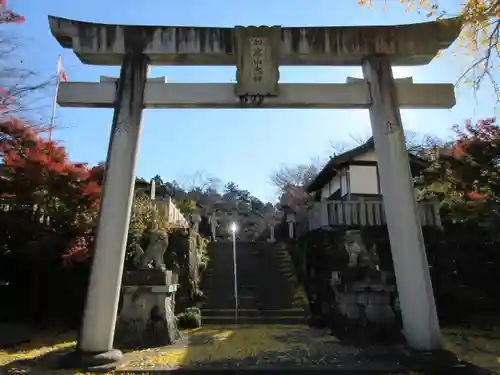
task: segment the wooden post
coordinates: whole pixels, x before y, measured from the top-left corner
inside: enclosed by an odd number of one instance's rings
[[[215,241],[216,239],[217,220],[216,212],[214,211],[211,216],[210,227],[211,228],[212,240]]]
[[[295,214],[288,214],[286,220],[288,224],[288,231],[289,239],[293,239],[295,236],[294,230],[295,218]]]
[[[440,214],[440,202],[436,200],[436,201],[433,202],[433,209],[434,221],[433,225],[440,227],[442,227],[442,224]]]
[[[150,186],[150,199],[153,200],[156,198],[156,181],[155,179],[151,179]]]
[[[390,61],[386,56],[369,56],[363,62],[363,74],[369,84],[372,103],[370,110],[371,123],[380,173],[381,187],[394,265],[406,339],[411,348],[422,350],[430,350],[439,349],[442,343],[426,255],[424,241],[419,218],[419,212],[414,196],[414,188],[411,176],[401,119]]]
[[[321,227],[324,227],[329,225],[328,208],[328,202],[327,200],[322,198],[321,200],[321,204],[320,209],[321,207],[320,215]]]
[[[269,232],[270,230],[270,235],[268,241],[269,242],[274,243],[276,241],[275,238],[275,223],[273,222],[269,224],[268,223]]]

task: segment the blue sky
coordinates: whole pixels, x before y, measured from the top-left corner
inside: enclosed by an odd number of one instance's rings
[[[305,163],[314,157],[326,157],[332,149],[330,143],[352,142],[352,137],[367,137],[370,133],[368,111],[362,110],[147,110],[143,118],[143,129],[137,175],[146,179],[158,174],[165,180],[189,181],[189,176],[200,171],[225,181],[232,180],[263,200],[272,200],[275,196],[275,188],[269,184],[269,175],[281,165]],[[242,1],[218,0],[91,0],[79,1],[57,0],[9,0],[8,7],[26,17],[26,23],[21,25],[6,25],[1,27],[24,38],[26,61],[45,78],[55,74],[57,55],[62,54],[64,69],[70,81],[97,81],[100,75],[118,75],[119,68],[88,66],[81,64],[71,51],[62,49],[49,32],[47,14],[85,21],[108,23],[196,26],[272,25],[295,26],[367,25],[409,23],[424,20],[418,13],[407,14],[396,0],[386,13],[381,5],[371,9],[358,8],[357,0],[264,0]],[[54,137],[65,145],[72,160],[94,164],[105,159],[112,115],[112,110],[58,108],[56,122],[59,127],[54,133]],[[403,120],[405,128],[421,134],[447,135],[451,125],[461,123],[468,118],[478,119],[494,115],[494,99],[487,87],[475,98],[469,88],[457,89],[458,105],[451,110],[403,110]],[[154,67],[151,76],[167,76],[170,82],[228,82],[234,79],[235,69],[226,67]],[[415,82],[441,82],[454,83],[464,66],[464,60],[446,55],[425,68],[395,68],[395,75],[400,77],[413,75]],[[281,82],[343,82],[346,76],[361,76],[361,68],[281,68]],[[39,104],[43,109],[40,114],[48,123],[50,115],[51,91],[47,91],[47,95]],[[453,0],[448,0],[441,3],[458,3]]]

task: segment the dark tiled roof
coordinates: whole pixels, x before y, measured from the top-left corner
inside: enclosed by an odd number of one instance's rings
[[[356,157],[361,155],[366,152],[374,149],[374,141],[372,136],[363,144],[355,148],[336,156],[330,158],[329,162],[325,166],[315,178],[308,186],[305,190],[309,193],[322,189],[326,184],[332,180],[339,171],[341,169],[347,165]],[[410,153],[409,154],[410,163],[427,164],[425,160]]]

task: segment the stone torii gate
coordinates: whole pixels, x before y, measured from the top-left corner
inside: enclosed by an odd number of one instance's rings
[[[84,64],[122,66],[119,80],[106,78],[97,83],[69,82],[60,84],[58,103],[63,106],[114,109],[95,251],[79,346],[80,352],[100,363],[114,360],[120,353],[112,348],[133,190],[142,110],[148,108],[363,108],[369,109],[379,168],[381,183],[406,338],[412,348],[424,350],[438,349],[442,343],[422,234],[413,189],[399,108],[451,108],[456,103],[452,84],[416,84],[407,79],[394,80],[391,66],[427,65],[440,50],[448,48],[462,29],[458,20],[394,26],[338,27],[241,27],[229,28],[130,26],[88,23],[49,16],[51,32],[63,48],[71,48]],[[237,83],[168,83],[164,81],[147,79],[148,65],[178,65],[237,66]],[[279,84],[279,66],[362,66],[364,80],[349,80],[345,83],[311,84]]]

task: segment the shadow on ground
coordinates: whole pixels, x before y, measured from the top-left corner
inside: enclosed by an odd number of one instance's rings
[[[61,355],[75,348],[76,344],[75,333],[73,332],[60,333],[56,332],[45,332],[39,334],[28,342],[14,347],[4,349],[0,349],[0,374],[6,375],[17,374],[57,374],[59,373],[63,374],[68,373],[63,371],[53,371],[59,361]]]

